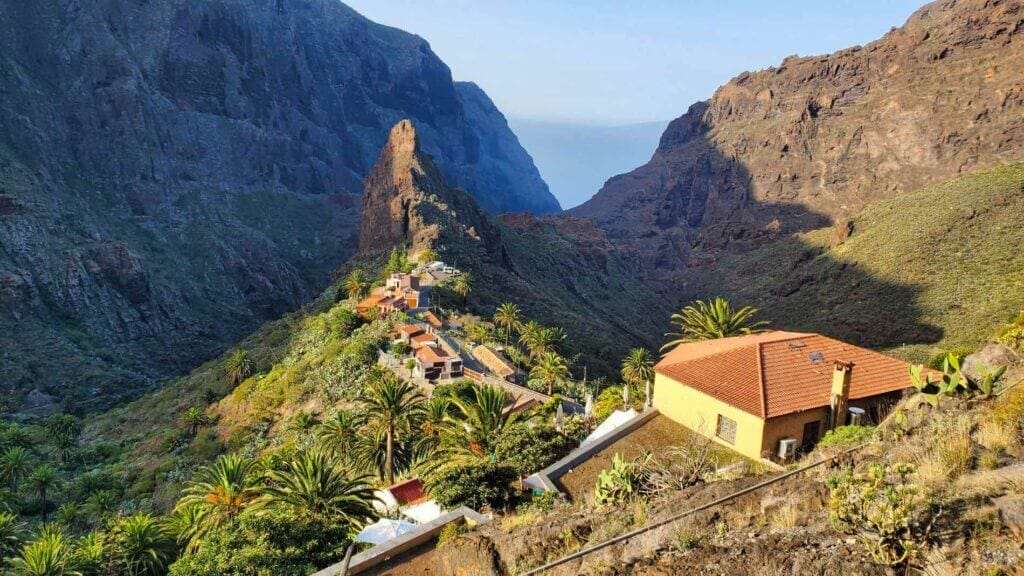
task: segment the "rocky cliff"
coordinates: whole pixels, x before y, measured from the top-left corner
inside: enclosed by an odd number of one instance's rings
[[[669,126],[649,164],[609,180],[595,196],[570,214],[594,219],[617,244],[636,253],[650,275],[665,277],[667,272],[710,261],[717,247],[755,244],[789,232],[816,228],[854,215],[870,202],[979,169],[1020,159],[1024,153],[1024,6],[1019,0],[942,0],[923,7],[904,25],[867,46],[847,49],[825,56],[787,58],[776,68],[741,74],[719,89],[709,101],[698,103]]]
[[[422,144],[445,175],[491,210],[558,210],[557,204],[501,116],[479,90],[453,84],[449,70],[419,37],[372,23],[335,0],[276,0],[272,2],[151,0],[30,0],[0,3],[0,357],[11,407],[17,407],[22,392],[33,387],[60,400],[104,403],[184,369],[263,320],[280,315],[318,293],[335,267],[355,251],[361,186],[396,120],[408,117],[418,122]]]

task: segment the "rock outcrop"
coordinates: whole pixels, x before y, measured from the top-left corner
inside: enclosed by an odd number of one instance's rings
[[[278,0],[263,2],[149,0],[29,0],[0,3],[0,364],[4,367],[6,391],[16,398],[38,385],[60,400],[95,408],[183,371],[265,319],[276,317],[319,293],[337,266],[357,250],[359,196],[363,182],[395,122],[409,117],[418,124],[421,144],[449,180],[478,198],[486,209],[554,211],[559,207],[500,114],[479,90],[453,83],[449,69],[420,37],[370,22],[337,0]]]
[[[650,274],[661,274],[703,262],[708,253],[722,247],[755,244],[790,232],[817,228],[858,213],[869,202],[1021,158],[1024,152],[1024,5],[1018,0],[939,0],[918,10],[903,27],[864,47],[854,47],[825,56],[789,57],[773,69],[741,74],[716,91],[711,100],[693,105],[687,113],[670,124],[649,164],[612,179],[590,200],[570,213],[594,219],[617,244],[635,251]]]

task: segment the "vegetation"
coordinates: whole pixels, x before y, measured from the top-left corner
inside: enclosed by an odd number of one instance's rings
[[[346,278],[344,282],[344,289],[349,299],[361,300],[369,294],[370,288],[370,281],[365,272],[360,269],[355,269]]]
[[[394,483],[396,466],[395,445],[411,434],[417,418],[422,415],[425,400],[418,387],[410,382],[401,380],[390,372],[377,372],[363,402],[367,417],[368,432],[376,438],[382,438],[384,443],[384,452],[381,466],[384,479],[389,485]]]
[[[836,447],[841,447],[843,448],[857,446],[869,442],[873,438],[875,431],[874,427],[854,425],[847,425],[845,426],[840,426],[834,429],[828,430],[822,439],[818,442],[817,446],[821,448]]]
[[[478,461],[447,466],[431,477],[429,484],[431,493],[442,507],[453,508],[464,505],[477,510],[487,509],[502,510],[512,504],[516,490],[512,484],[517,478],[516,472],[511,467],[487,461]]]
[[[601,471],[595,490],[595,502],[600,505],[616,505],[625,503],[642,496],[649,473],[650,455],[645,455],[630,461],[624,460],[619,454],[615,454],[613,458],[611,468]]]
[[[686,306],[678,313],[672,315],[672,322],[678,326],[679,332],[665,334],[673,338],[661,347],[662,351],[676,346],[682,343],[721,338],[763,332],[768,327],[768,321],[753,319],[759,310],[750,306],[733,309],[728,300],[718,297],[708,301],[698,300]]]

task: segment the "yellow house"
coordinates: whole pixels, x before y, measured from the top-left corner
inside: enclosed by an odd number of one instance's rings
[[[813,446],[828,428],[848,423],[851,418],[866,423],[879,422],[910,383],[907,364],[896,359],[817,334],[775,331],[765,333],[681,344],[666,355],[655,367],[654,407],[667,417],[750,458],[786,459],[797,450]]]

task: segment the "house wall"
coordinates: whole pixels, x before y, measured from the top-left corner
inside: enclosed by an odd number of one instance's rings
[[[767,457],[776,458],[778,451],[778,442],[785,438],[794,438],[797,442],[797,448],[804,444],[803,432],[805,424],[816,421],[820,422],[818,432],[818,439],[824,436],[826,420],[829,412],[828,408],[819,408],[771,418],[766,421],[762,447],[761,448]]]
[[[682,384],[662,374],[656,374],[654,389],[654,406],[661,414],[682,425],[750,458],[760,459],[763,441],[764,423],[762,419]],[[736,421],[736,439],[734,444],[721,440],[715,434],[719,414]]]

